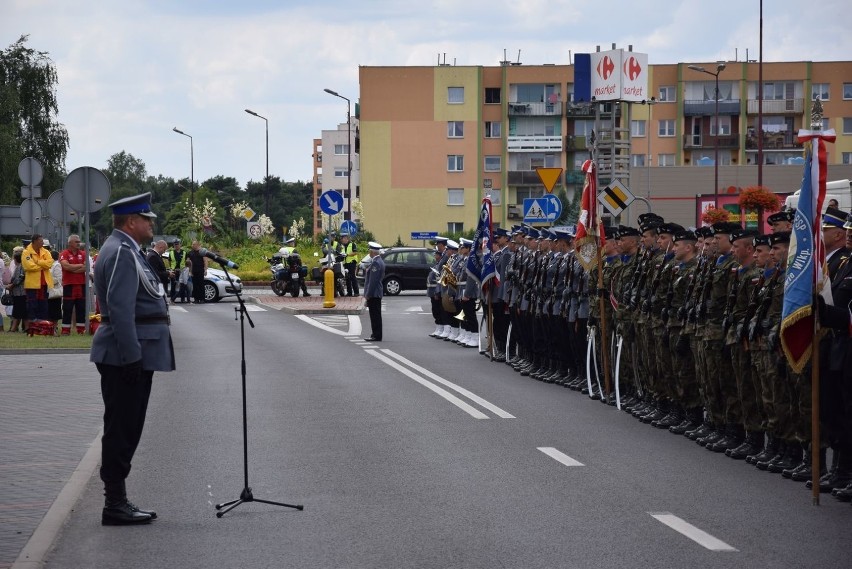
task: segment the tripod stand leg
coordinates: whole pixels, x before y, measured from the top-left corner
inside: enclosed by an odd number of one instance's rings
[[[295,509],[300,511],[304,509],[304,505],[295,505],[284,503],[272,501],[261,499],[254,499],[253,501],[267,504],[285,507]]]
[[[224,514],[235,508],[239,505],[243,503],[243,499],[237,499],[232,501],[221,504],[218,504],[214,507],[218,510],[216,514],[217,518],[221,518]]]

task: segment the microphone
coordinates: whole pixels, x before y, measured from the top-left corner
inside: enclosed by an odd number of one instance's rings
[[[214,252],[210,251],[205,248],[199,249],[199,253],[203,256],[208,258],[219,264],[228,268],[235,269],[239,269],[239,265],[221,256]]]

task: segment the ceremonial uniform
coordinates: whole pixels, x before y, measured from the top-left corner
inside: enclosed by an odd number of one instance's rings
[[[383,335],[383,331],[381,311],[381,304],[384,288],[383,284],[385,272],[385,264],[380,254],[381,248],[381,244],[371,241],[368,245],[372,259],[370,264],[367,269],[364,288],[364,296],[369,313],[371,328],[371,336],[366,340],[371,341],[382,341]]]

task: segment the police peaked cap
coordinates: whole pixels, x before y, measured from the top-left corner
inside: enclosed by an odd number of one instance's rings
[[[509,234],[507,230],[503,228],[497,228],[493,230],[493,237],[509,237]]]
[[[151,191],[145,193],[128,197],[118,200],[107,205],[112,209],[112,213],[116,215],[125,215],[136,214],[151,218],[158,217],[151,210]]]
[[[568,231],[564,229],[556,229],[554,232],[557,240],[565,240],[570,241],[574,236]]]
[[[790,241],[791,231],[785,231],[783,232],[774,233],[769,235],[769,244],[772,245],[784,243],[789,243]]]
[[[741,239],[748,238],[753,240],[758,234],[757,230],[751,229],[745,229],[741,228],[729,234],[729,239],[731,243],[737,240]]]
[[[769,224],[773,224],[784,221],[791,222],[794,220],[796,209],[792,207],[791,209],[785,210],[780,211],[768,216],[767,221]]]
[[[742,230],[742,226],[740,224],[733,222],[717,222],[712,225],[714,235],[722,234],[726,234],[731,235],[738,231]]]
[[[848,216],[843,210],[833,207],[828,207],[822,218],[822,229],[833,228],[843,228]]]
[[[697,241],[697,237],[694,231],[685,229],[674,234],[673,239],[674,242],[683,241],[690,241],[694,242]]]
[[[667,234],[675,235],[677,233],[684,230],[684,227],[676,223],[669,222],[667,223],[663,223],[656,228],[656,230],[658,235]]]
[[[538,239],[539,237],[539,231],[529,226],[526,230],[526,237],[533,239]]]
[[[770,246],[770,235],[756,235],[753,239],[753,246],[755,247],[763,245]]]

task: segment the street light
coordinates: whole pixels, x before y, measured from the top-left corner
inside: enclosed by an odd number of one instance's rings
[[[194,206],[194,191],[195,187],[194,182],[194,155],[193,140],[192,136],[180,130],[174,126],[173,131],[190,139],[191,153],[191,176],[190,180],[191,202]]]
[[[245,112],[261,119],[265,121],[266,125],[266,177],[265,200],[265,212],[268,217],[270,215],[269,198],[270,200],[269,177],[269,153],[268,130],[268,119],[249,109],[245,109]]]
[[[323,90],[329,94],[347,101],[347,131],[348,135],[347,142],[347,158],[348,162],[347,171],[347,192],[348,196],[347,201],[347,209],[348,219],[351,219],[351,205],[352,199],[351,176],[352,170],[351,149],[352,145],[351,132],[351,100],[330,89],[327,88]]]
[[[716,72],[711,72],[700,66],[693,65],[689,65],[688,68],[697,71],[705,73],[715,77],[715,91],[714,95],[715,103],[715,119],[716,131],[714,147],[714,207],[718,209],[719,165],[719,134],[720,130],[719,119],[719,75],[726,67],[726,63],[719,63],[716,67]]]

